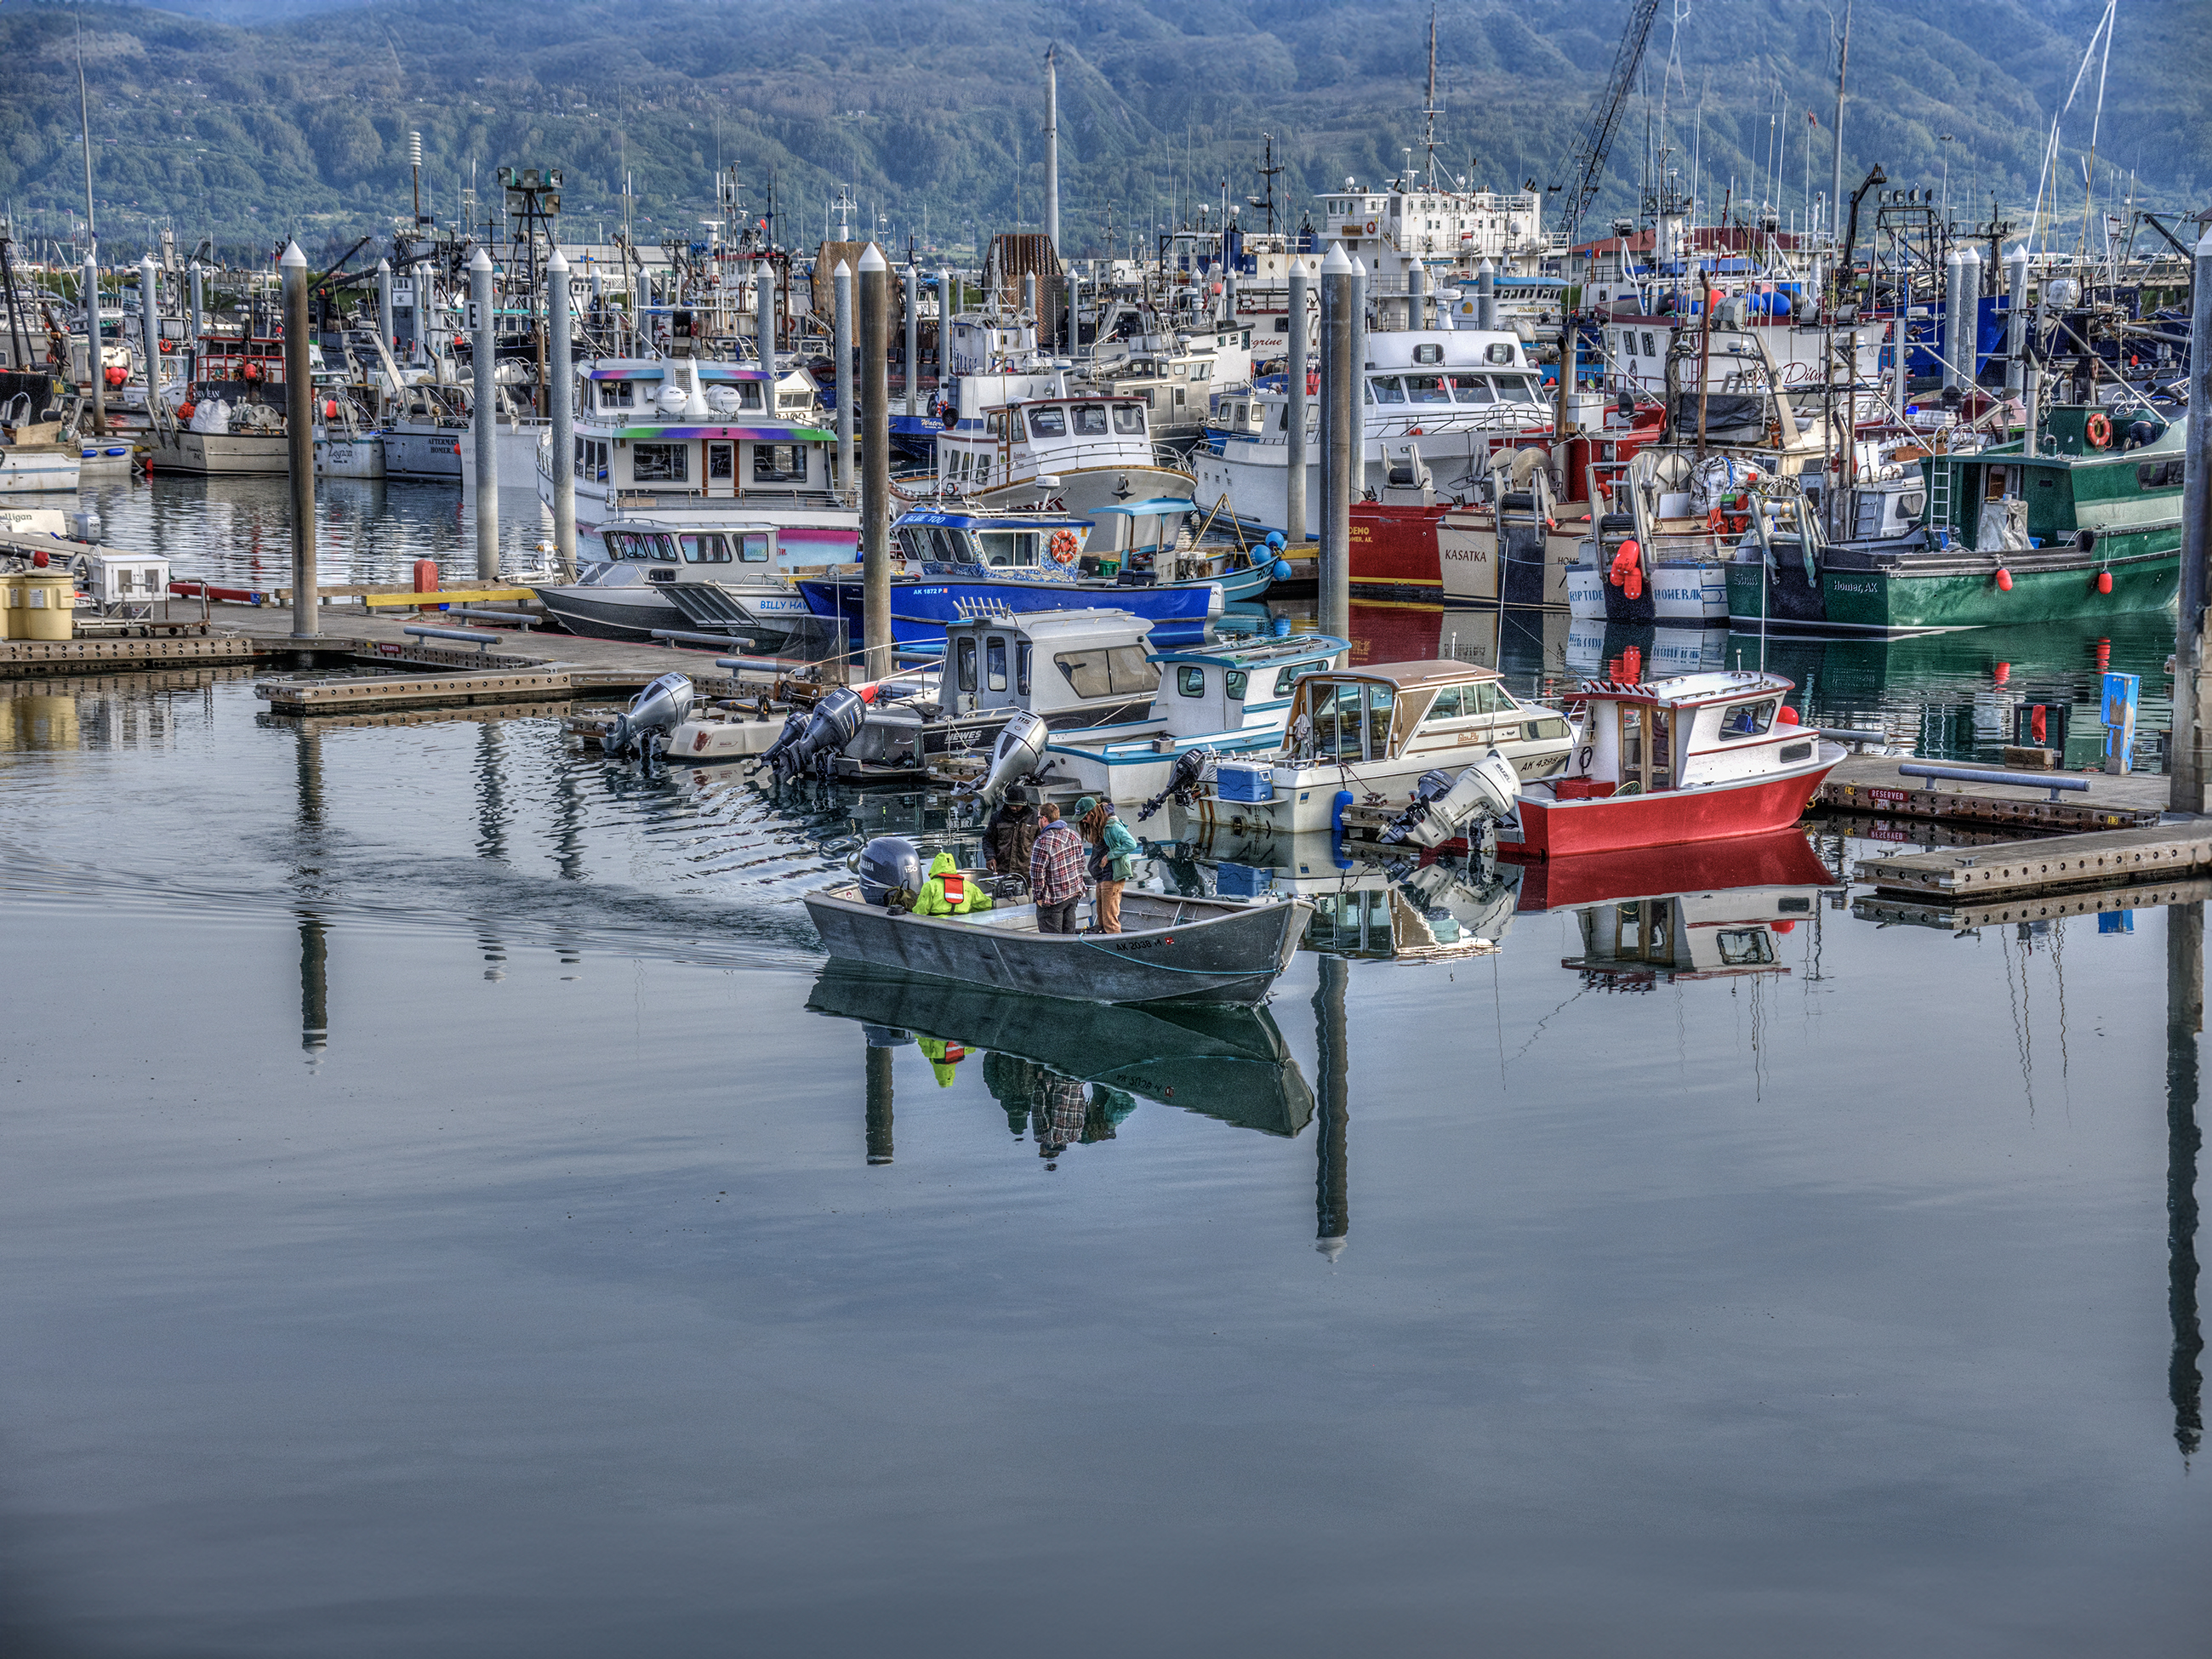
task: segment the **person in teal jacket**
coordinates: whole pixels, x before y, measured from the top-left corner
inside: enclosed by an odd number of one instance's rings
[[[1082,836],[1092,846],[1091,867],[1097,884],[1094,933],[1121,933],[1120,908],[1123,890],[1142,848],[1110,806],[1086,795],[1078,801],[1076,810]]]
[[[981,888],[973,876],[962,874],[950,852],[939,852],[933,860],[913,908],[915,914],[927,916],[962,915],[992,909],[993,898]]]

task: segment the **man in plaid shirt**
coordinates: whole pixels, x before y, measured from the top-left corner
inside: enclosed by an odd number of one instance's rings
[[[1085,848],[1080,836],[1060,817],[1058,806],[1047,801],[1039,807],[1042,823],[1030,852],[1029,877],[1031,895],[1036,905],[1039,933],[1075,933],[1075,909],[1085,891]]]

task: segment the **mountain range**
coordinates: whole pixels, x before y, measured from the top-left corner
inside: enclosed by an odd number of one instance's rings
[[[1043,56],[1053,46],[1059,67],[1064,245],[1080,254],[1263,191],[1258,170],[1272,141],[1278,223],[1297,224],[1318,191],[1429,166],[1423,112],[1430,9],[1370,0],[174,0],[138,6],[54,2],[0,10],[0,192],[25,237],[80,230],[84,191],[77,93],[80,50],[92,118],[94,204],[104,246],[124,252],[167,225],[182,241],[264,252],[288,234],[314,247],[392,228],[412,211],[408,135],[422,134],[423,208],[452,223],[473,179],[479,219],[499,201],[491,173],[502,163],[561,167],[568,237],[611,231],[628,208],[641,239],[697,235],[714,210],[717,167],[733,167],[748,216],[775,210],[777,240],[805,248],[835,226],[829,204],[849,188],[855,229],[946,246],[1042,219]],[[2065,240],[2078,233],[2101,73],[2094,179],[2098,214],[2125,199],[2191,213],[2212,193],[2212,130],[2200,117],[2212,76],[2212,0],[2119,0],[2108,58],[2082,65],[2105,0],[1853,0],[1843,161],[1847,190],[1878,163],[1893,184],[1939,190],[1955,217],[2026,220],[2040,179]],[[1647,173],[1696,192],[1702,217],[1762,200],[1788,220],[1829,190],[1839,12],[1802,0],[1674,0],[1658,14],[1587,229],[1632,211]],[[1438,0],[1436,169],[1480,187],[1556,186],[1613,62],[1631,0]],[[2055,167],[2044,162],[2051,126],[2072,91]]]

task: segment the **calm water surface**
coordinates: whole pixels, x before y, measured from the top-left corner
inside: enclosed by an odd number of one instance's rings
[[[769,802],[731,770],[644,775],[568,749],[544,720],[309,727],[263,715],[245,674],[205,672],[0,689],[0,908],[16,971],[0,1115],[0,1624],[6,1652],[40,1655],[1234,1652],[2080,1655],[2202,1649],[2212,1513],[2197,1457],[2193,1020],[2168,1020],[2168,913],[1964,935],[1856,920],[1823,869],[1872,849],[1826,836],[1775,872],[1700,864],[1679,911],[1685,954],[1656,947],[1645,890],[1449,886],[1418,872],[1334,873],[1319,941],[1373,953],[1448,937],[1449,910],[1504,924],[1500,952],[1422,962],[1301,953],[1264,1017],[1203,1020],[1060,1009],[1040,1019],[965,989],[828,973],[797,900],[862,832],[960,833],[921,796]],[[1944,654],[1899,662],[1821,653],[1825,707],[1907,709],[1911,684],[1995,693]],[[467,544],[437,494],[354,520],[362,573]],[[2013,665],[2078,685],[2095,644],[2060,639]],[[160,522],[163,486],[128,499]]]
[[[1521,909],[1495,955],[1415,963],[1301,954],[1264,1018],[1212,1023],[1068,1011],[1026,1024],[968,990],[827,975],[795,896],[834,866],[854,817],[835,800],[774,808],[729,771],[646,777],[567,750],[548,721],[306,729],[261,715],[242,675],[3,688],[0,895],[17,977],[1,1118],[0,1620],[10,1653],[128,1655],[1108,1652],[2077,1655],[2202,1647],[2212,1514],[2194,1452],[2192,1033],[2169,1042],[2166,913],[1967,936],[1855,921],[1799,859],[1785,924],[1680,973],[1620,959],[1639,908]],[[945,832],[943,811],[899,795],[868,803],[865,826]],[[1702,903],[1700,925],[1777,912],[1770,892]]]

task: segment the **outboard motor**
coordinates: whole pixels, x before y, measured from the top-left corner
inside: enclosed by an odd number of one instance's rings
[[[1007,787],[1033,773],[1042,765],[1051,731],[1043,719],[1028,711],[1018,711],[1011,716],[998,735],[980,799],[986,808],[994,805]]]
[[[1495,749],[1454,776],[1447,769],[1436,769],[1421,775],[1412,804],[1387,826],[1379,839],[1386,844],[1409,842],[1430,849],[1457,836],[1467,824],[1477,819],[1493,821],[1509,817],[1517,804],[1520,781],[1512,763]]]
[[[894,896],[903,893],[908,906],[924,882],[923,868],[919,852],[912,842],[903,837],[884,836],[872,839],[862,848],[855,862],[864,902],[872,905],[887,905]]]
[[[1136,822],[1146,821],[1171,798],[1188,805],[1214,769],[1218,759],[1218,752],[1207,748],[1194,748],[1178,756],[1173,765],[1166,788],[1142,805],[1136,815]]]
[[[792,732],[788,720],[785,732],[764,757],[781,783],[812,771],[825,773],[831,759],[843,750],[860,730],[868,706],[854,691],[841,686],[817,702],[797,738],[786,744]]]
[[[779,756],[786,752],[803,737],[810,723],[810,716],[807,711],[794,709],[788,714],[781,731],[776,739],[761,756],[754,769],[757,770],[763,766],[775,767]]]
[[[692,682],[679,672],[662,675],[640,691],[617,719],[602,743],[609,755],[625,756],[635,753],[648,760],[665,743],[669,734],[689,717],[696,696]]]

